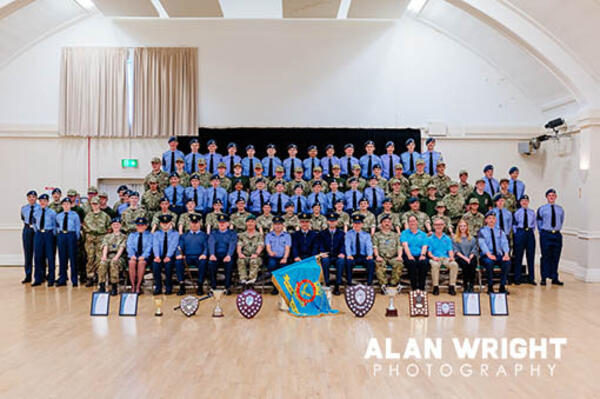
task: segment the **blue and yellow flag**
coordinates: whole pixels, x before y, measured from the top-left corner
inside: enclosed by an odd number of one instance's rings
[[[279,294],[283,297],[289,308],[289,312],[293,315],[302,317],[317,316],[339,313],[339,310],[331,309],[325,293],[321,286],[322,274],[321,266],[317,262],[316,257],[311,257],[282,268],[272,273],[272,280],[279,290]]]

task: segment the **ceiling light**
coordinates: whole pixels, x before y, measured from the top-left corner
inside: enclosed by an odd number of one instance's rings
[[[81,7],[87,10],[90,10],[95,8],[94,4],[92,0],[75,0]]]
[[[408,11],[415,14],[419,14],[425,5],[427,1],[428,0],[411,0],[408,6]]]
[[[337,16],[337,19],[347,19],[351,3],[352,0],[341,0]]]
[[[169,18],[169,16],[166,11],[162,5],[159,0],[151,0],[151,2],[155,8],[159,15],[159,18]]]

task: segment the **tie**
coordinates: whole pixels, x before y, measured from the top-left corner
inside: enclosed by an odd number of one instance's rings
[[[333,167],[332,160],[333,159],[329,158],[328,163],[328,174],[331,176],[332,175],[332,171]]]
[[[392,155],[388,155],[388,161],[389,159],[388,168],[388,177],[391,179],[393,175],[393,159]]]
[[[372,190],[372,209],[375,210],[377,206],[377,202],[376,191],[373,187]]]
[[[40,221],[40,229],[43,230],[45,229],[45,214],[46,208],[42,208],[42,213]]]
[[[360,240],[360,236],[359,232],[355,232],[355,257],[359,257],[361,255]]]
[[[29,226],[31,226],[33,223],[33,218],[34,206],[31,205],[29,214],[28,221]]]
[[[195,187],[194,192],[194,202],[197,208],[199,206],[198,201],[197,187],[196,189]]]
[[[353,193],[353,209],[357,210],[356,209],[358,208],[357,197],[357,193],[355,190]]]
[[[209,169],[210,173],[214,173],[214,156],[212,153],[210,156],[209,165]]]
[[[500,229],[505,232],[504,225],[503,213],[501,209],[499,209],[499,213],[500,221],[499,219]]]
[[[260,206],[260,210],[262,211],[264,203],[264,198],[262,190],[259,190]]]
[[[197,168],[196,161],[196,155],[194,152],[192,155],[192,165],[191,172],[194,173],[196,172],[196,166]]]
[[[176,172],[175,171],[175,153],[173,152],[171,152],[170,173]]]
[[[431,176],[435,175],[434,174],[433,161],[433,154],[431,151],[429,154],[429,171]]]
[[[300,197],[298,195],[297,199],[296,212],[298,213],[302,212],[301,201]]]
[[[213,194],[212,205],[214,205],[214,204],[217,200],[217,189],[215,188],[213,188]]]
[[[237,203],[241,198],[241,191],[238,191],[237,194],[236,205]]]
[[[556,213],[554,205],[551,205],[551,227],[554,229],[556,226]]]
[[[315,167],[315,159],[313,158],[311,158],[311,164],[310,175],[312,179],[313,176],[313,171]]]
[[[494,231],[491,227],[490,229],[490,233],[492,242],[493,251],[493,255],[496,255],[497,253],[497,249],[496,242],[495,238]]]
[[[315,204],[316,204],[320,205],[319,196],[317,195],[319,194],[315,195]]]
[[[515,180],[513,180],[513,193],[517,201],[519,201],[519,198],[517,194],[517,181]]]
[[[166,257],[168,249],[168,237],[167,232],[163,232],[164,236],[163,243],[162,256],[163,258]]]
[[[271,158],[269,158],[268,173],[268,177],[273,177],[273,159]]]
[[[278,214],[281,214],[282,212],[282,204],[281,193],[278,194],[277,206],[277,210]]]
[[[176,187],[174,185],[173,187],[172,204],[174,206],[176,205],[177,193]]]
[[[143,235],[140,233],[138,233],[137,253],[137,256],[139,256],[142,254],[143,250]]]
[[[524,213],[523,226],[524,228],[528,228],[528,210],[526,209],[524,209]]]
[[[413,153],[410,153],[409,164],[409,171],[411,171],[411,172],[415,170],[414,164]]]
[[[347,157],[347,174],[350,175],[351,175],[352,166],[351,163],[351,158],[349,157]]]
[[[332,194],[332,201],[331,208],[334,208],[336,202],[337,202],[336,194],[334,191]]]
[[[230,159],[229,166],[229,173],[232,174],[233,174],[234,164],[234,157],[232,156],[230,156],[229,161]]]
[[[250,177],[254,177],[254,171],[253,158],[250,158],[249,161],[250,169],[249,173]]]
[[[373,156],[369,155],[368,164],[367,168],[368,176],[371,176],[372,174],[372,157]]]
[[[65,212],[62,229],[64,232],[68,231],[68,220],[69,212]]]
[[[495,193],[494,188],[492,182],[493,181],[489,178],[488,177],[488,181],[490,188],[491,194],[493,197]]]

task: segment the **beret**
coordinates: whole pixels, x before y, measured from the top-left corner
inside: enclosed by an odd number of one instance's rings
[[[146,225],[148,222],[146,218],[144,217],[139,217],[135,219],[135,224],[138,225]]]
[[[175,142],[179,141],[177,139],[177,137],[173,136],[172,136],[168,139],[168,143]]]

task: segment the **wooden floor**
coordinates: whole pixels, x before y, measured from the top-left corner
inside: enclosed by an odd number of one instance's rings
[[[401,316],[395,319],[383,317],[387,301],[379,295],[372,311],[363,319],[356,318],[347,310],[342,296],[334,298],[334,306],[344,312],[338,316],[308,319],[298,319],[278,311],[276,298],[266,294],[264,307],[255,319],[246,320],[235,310],[235,296],[226,297],[223,302],[225,318],[211,318],[212,305],[210,301],[201,302],[198,314],[190,319],[172,309],[180,300],[175,295],[167,297],[162,318],[154,317],[152,295],[141,296],[138,318],[119,318],[117,302],[113,300],[110,317],[89,317],[91,290],[83,287],[37,288],[21,285],[22,271],[18,268],[1,268],[0,273],[0,313],[3,319],[0,331],[0,398],[138,398],[192,397],[229,398],[352,398],[356,397],[497,398],[539,397],[552,398],[600,398],[600,299],[600,284],[583,284],[564,274],[565,287],[512,287],[509,299],[510,317],[490,317],[487,296],[482,295],[482,317],[471,317],[412,319],[407,316],[407,295],[400,295],[396,301]],[[391,338],[401,351],[408,337],[441,337],[448,341],[453,337],[565,337],[569,340],[562,359],[556,362],[555,377],[550,377],[545,365],[550,361],[489,361],[491,377],[478,374],[480,360],[471,361],[473,373],[470,377],[459,375],[458,368],[463,364],[445,344],[443,360],[400,361],[363,359],[370,337],[377,337],[382,344],[387,336]],[[407,376],[406,365],[416,362],[423,371],[416,377]],[[450,377],[440,376],[439,368],[444,362],[455,369]],[[541,376],[529,376],[530,363],[541,364]],[[499,365],[505,366],[509,376],[493,376]],[[514,364],[521,362],[526,368],[518,376],[514,376]],[[375,363],[379,363],[384,371],[374,376]],[[389,374],[389,366],[396,367],[400,375]],[[460,298],[456,296],[457,313],[461,313]],[[427,376],[426,363],[431,363],[431,376]],[[452,299],[443,293],[440,300]]]

